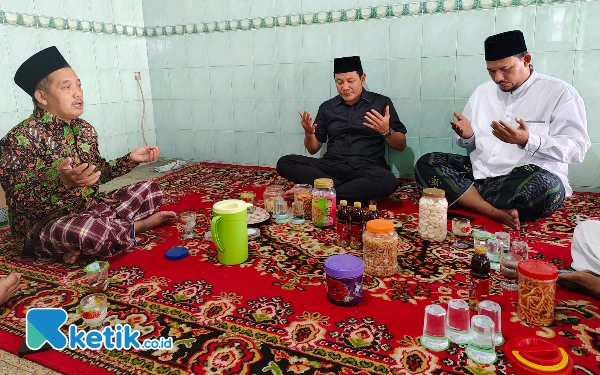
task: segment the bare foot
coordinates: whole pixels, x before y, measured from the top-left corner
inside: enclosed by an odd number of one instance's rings
[[[515,209],[494,209],[490,213],[489,217],[516,230],[520,229],[520,223],[518,211]]]
[[[20,288],[20,280],[21,276],[20,274],[12,273],[7,276],[7,277],[0,279],[0,305],[6,302],[15,295],[15,294]]]
[[[284,199],[287,201],[293,201],[294,197],[294,190],[292,189],[290,189],[284,192]]]
[[[63,261],[67,264],[71,265],[75,263],[77,260],[80,254],[80,251],[75,251],[71,252],[63,254]]]
[[[600,300],[600,277],[593,274],[588,271],[576,271],[571,273],[561,274],[558,277],[558,283],[562,288],[583,294]]]
[[[134,222],[134,229],[135,233],[141,233],[162,225],[175,223],[177,220],[177,213],[170,211],[160,211],[145,219]]]

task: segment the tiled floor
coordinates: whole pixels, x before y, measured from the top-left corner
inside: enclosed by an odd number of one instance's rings
[[[59,373],[37,364],[29,360],[20,358],[17,356],[0,350],[0,375],[51,375]],[[153,168],[169,163],[169,160],[160,160],[152,163],[141,165],[126,175],[115,179],[101,186],[101,191],[110,191],[129,184],[147,180],[164,175],[164,173],[155,172]]]

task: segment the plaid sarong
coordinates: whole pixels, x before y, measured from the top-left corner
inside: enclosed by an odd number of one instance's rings
[[[535,165],[527,165],[515,167],[508,175],[475,180],[472,173],[472,165],[469,157],[460,155],[444,153],[430,153],[422,156],[415,165],[415,179],[420,190],[431,187],[439,188],[445,191],[448,202],[451,206],[463,196],[471,186],[475,186],[482,198],[496,208],[501,209],[517,209],[521,222],[526,222],[550,215],[563,205],[565,197],[565,188],[560,178],[556,175]]]
[[[110,257],[118,254],[135,246],[134,222],[151,216],[158,208],[163,196],[160,188],[154,181],[147,181],[123,187],[107,194],[107,197],[119,201],[115,206],[100,201],[85,211],[61,217],[45,225],[40,234],[41,243],[35,254],[39,257],[48,257],[79,250],[83,254],[101,257]]]

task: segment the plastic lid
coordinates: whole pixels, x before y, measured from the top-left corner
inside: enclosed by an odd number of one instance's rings
[[[332,179],[324,178],[318,178],[320,179],[315,179],[314,184],[315,187],[321,189],[328,189],[333,187],[334,185],[334,183]]]
[[[267,185],[266,191],[274,191],[274,190],[283,192],[283,187],[280,185],[269,185],[268,187]]]
[[[88,273],[100,272],[105,270],[109,267],[109,263],[104,261],[96,261],[86,266],[84,269],[85,272]]]
[[[341,200],[340,203],[341,206],[347,206],[347,201],[345,200]]]
[[[475,250],[476,254],[487,254],[487,247],[483,245],[477,245],[476,247],[475,245]]]
[[[558,276],[558,271],[557,267],[552,264],[539,260],[523,260],[518,263],[517,271],[524,276],[528,277],[532,279],[543,280],[555,280]]]
[[[369,205],[369,211],[376,211],[377,207],[376,209],[376,205]]]
[[[363,261],[359,258],[355,256],[345,254],[341,254],[332,256],[326,259],[325,264],[325,270],[327,274],[334,277],[343,278],[351,278],[359,276],[363,274],[364,270],[364,265]]]
[[[225,200],[215,203],[213,206],[213,211],[218,214],[232,214],[240,212],[247,209],[249,207],[253,205],[241,200]]]
[[[372,233],[386,233],[393,232],[394,230],[394,225],[392,221],[384,219],[375,219],[367,222],[366,227],[367,231],[371,232]]]
[[[573,374],[574,368],[574,362],[564,349],[543,338],[531,336],[532,337],[520,337],[513,339],[506,343],[505,353],[508,361],[518,374],[523,375],[551,374],[560,375]]]
[[[361,202],[354,202],[354,207],[357,208],[361,208]]]
[[[483,240],[488,240],[493,238],[494,237],[492,233],[485,231],[473,231],[472,236],[474,239]]]
[[[165,258],[168,260],[180,260],[188,256],[189,253],[187,248],[183,247],[173,247],[165,253]]]
[[[427,188],[423,190],[423,195],[434,198],[444,198],[445,196],[445,191],[437,188]]]

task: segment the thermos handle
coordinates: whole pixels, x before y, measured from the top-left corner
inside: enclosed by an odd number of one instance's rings
[[[217,247],[218,251],[223,252],[225,251],[218,234],[218,223],[221,219],[221,216],[215,216],[211,221],[211,229],[213,241]]]

